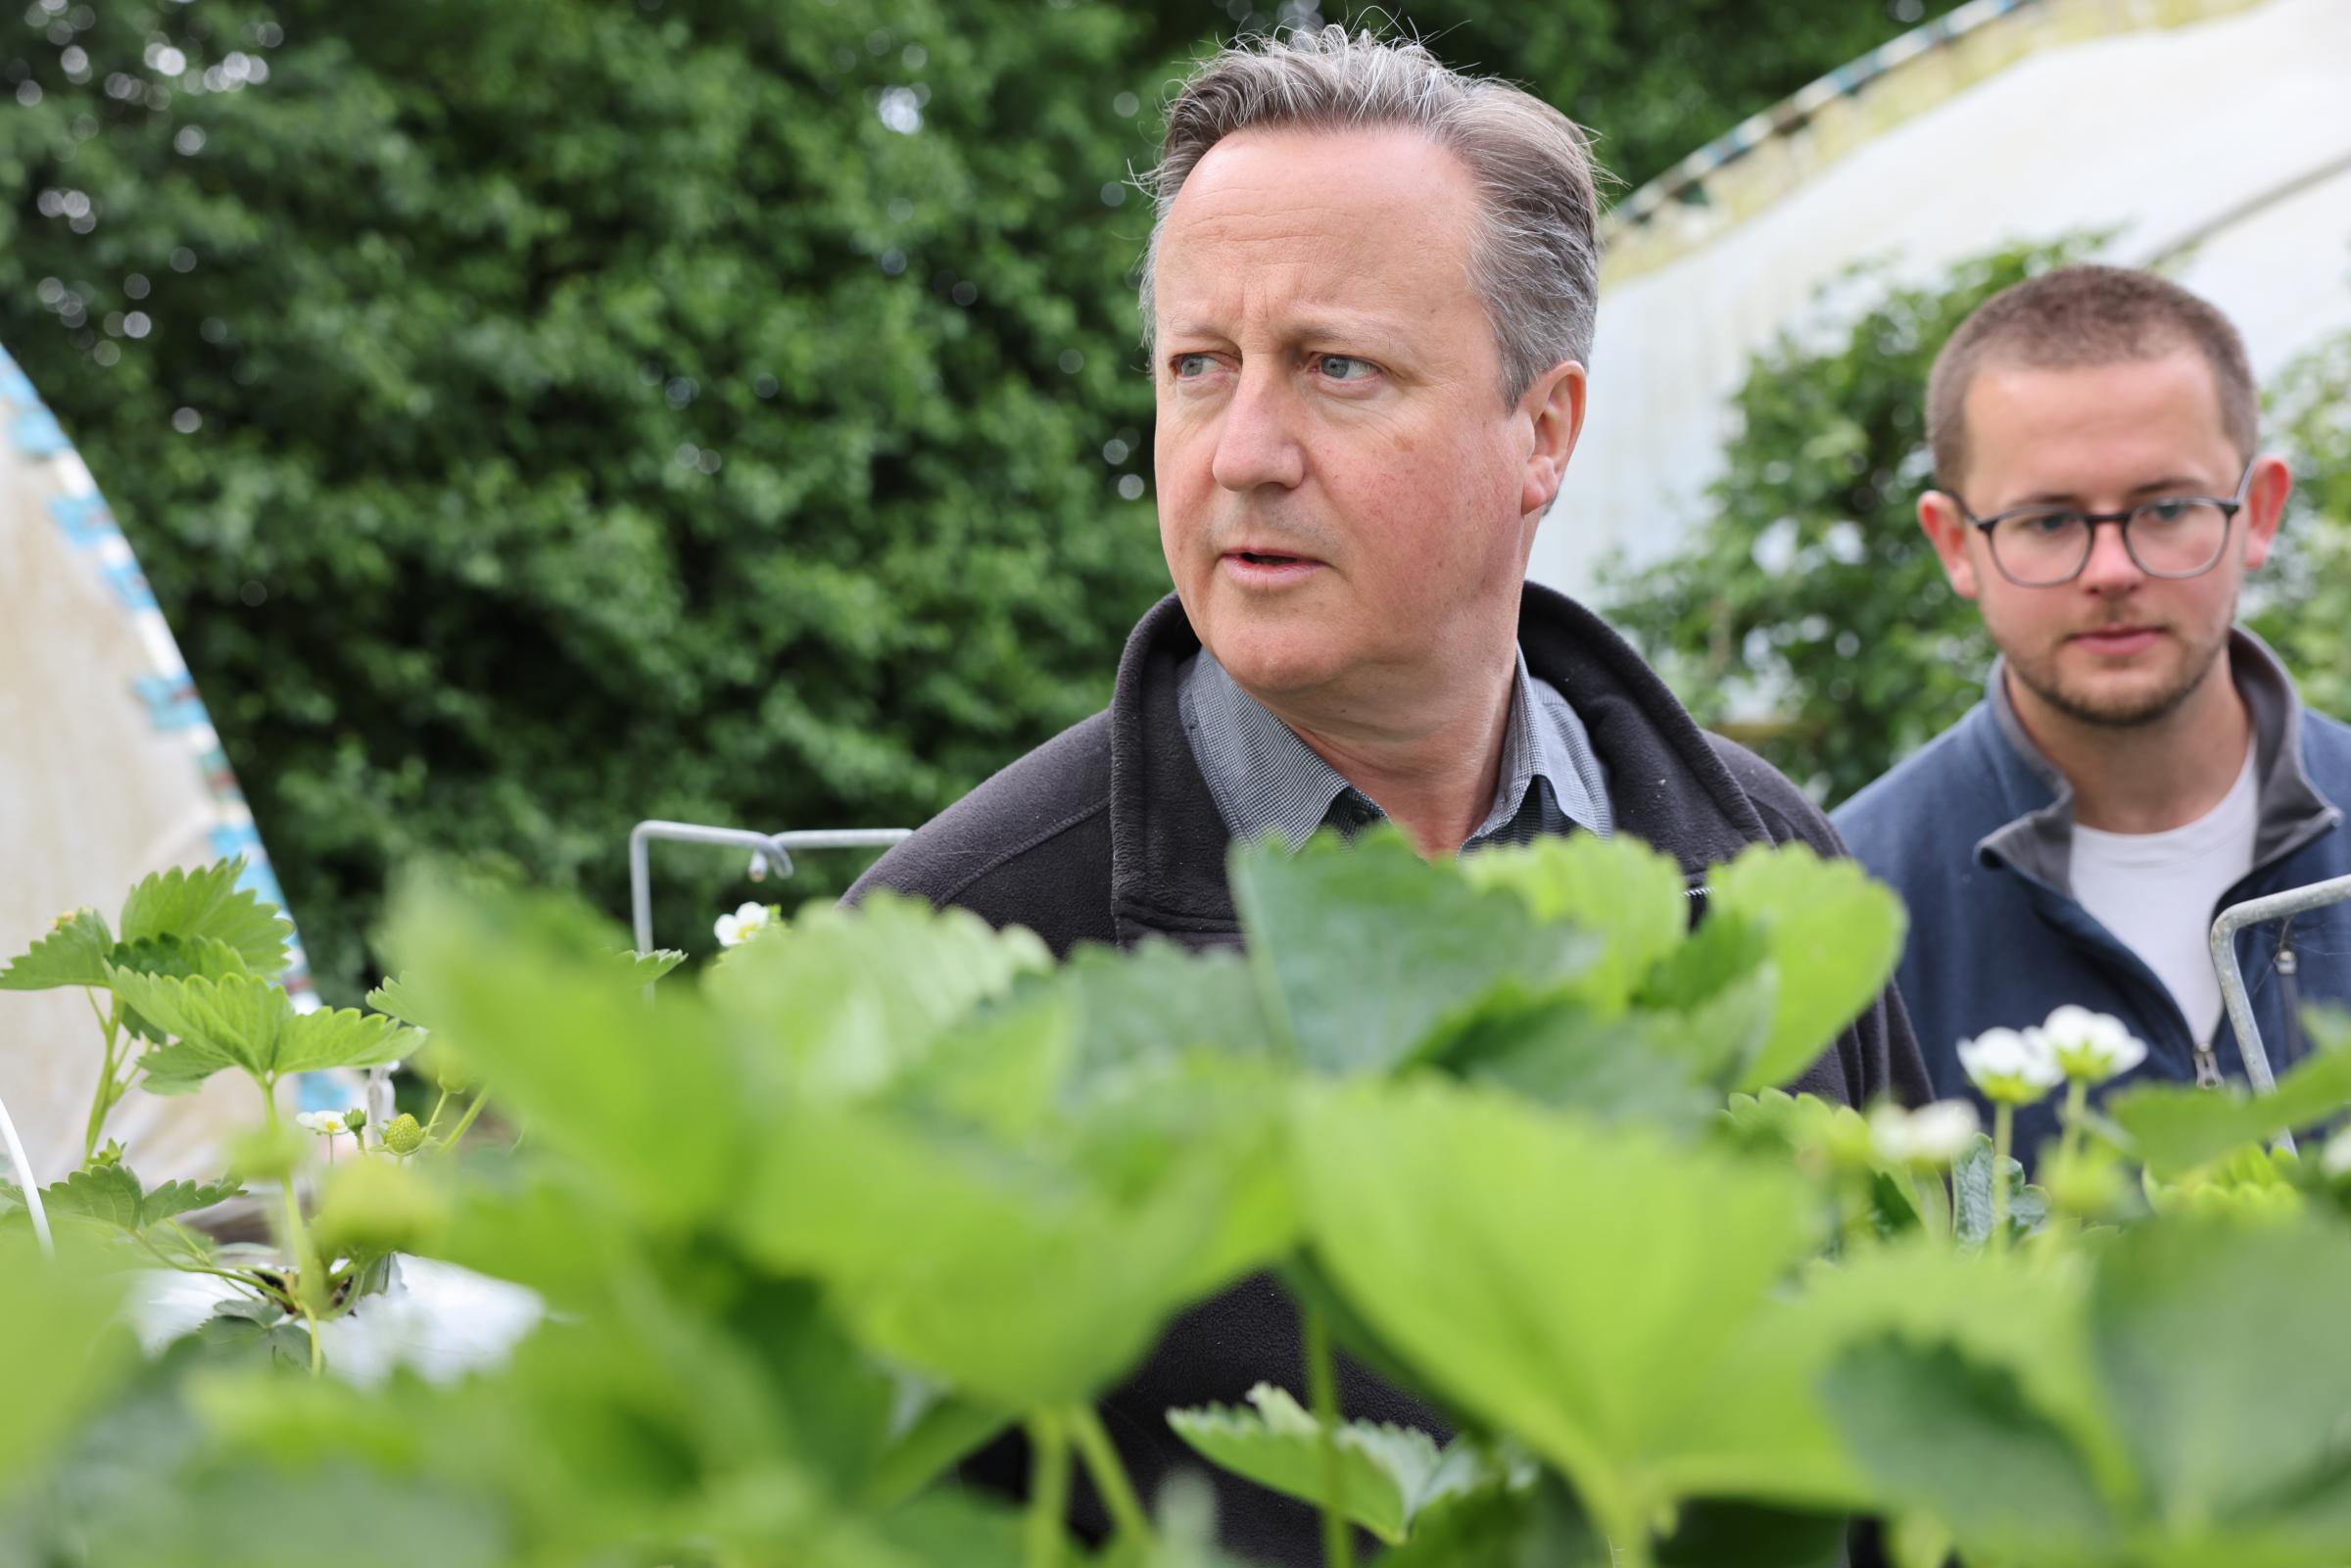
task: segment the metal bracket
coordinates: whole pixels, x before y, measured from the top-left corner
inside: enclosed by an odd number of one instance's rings
[[[2340,877],[2242,902],[2225,909],[2214,923],[2210,937],[2210,952],[2230,1020],[2244,1061],[2247,1077],[2256,1093],[2274,1092],[2277,1083],[2252,1011],[2249,993],[2233,940],[2243,927],[2351,900],[2351,877]],[[2280,1135],[2279,1146],[2289,1153],[2295,1148],[2290,1131]]]
[[[633,935],[638,952],[652,952],[649,846],[654,839],[728,847],[749,851],[751,879],[760,879],[771,872],[781,876],[792,875],[793,850],[889,847],[912,835],[909,829],[855,829],[795,831],[770,834],[744,830],[655,820],[638,822],[629,838]]]

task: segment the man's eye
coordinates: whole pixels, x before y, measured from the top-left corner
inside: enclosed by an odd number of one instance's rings
[[[1206,374],[1213,362],[1210,356],[1203,354],[1182,354],[1173,357],[1171,361],[1172,374],[1177,379],[1190,379]]]
[[[1376,373],[1376,367],[1368,360],[1352,356],[1333,355],[1319,356],[1318,367],[1325,377],[1339,381],[1358,381],[1368,379]]]

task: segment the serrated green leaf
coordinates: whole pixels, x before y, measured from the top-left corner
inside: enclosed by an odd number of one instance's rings
[[[1350,1421],[1336,1429],[1341,1474],[1340,1510],[1353,1522],[1390,1544],[1402,1544],[1419,1510],[1437,1498],[1501,1479],[1473,1462],[1473,1449],[1460,1447],[1452,1464],[1427,1433],[1389,1424]],[[1319,1506],[1326,1497],[1322,1425],[1286,1391],[1263,1382],[1249,1392],[1250,1410],[1220,1405],[1169,1411],[1168,1422],[1195,1450],[1227,1470],[1267,1488]]]
[[[83,1217],[134,1232],[241,1194],[242,1188],[234,1182],[196,1183],[181,1179],[166,1183],[147,1193],[130,1166],[119,1163],[88,1166],[42,1190],[42,1200],[51,1214]]]
[[[1774,1284],[1814,1239],[1811,1196],[1789,1170],[1674,1145],[1652,1131],[1605,1129],[1486,1093],[1425,1079],[1392,1086],[1366,1084],[1313,1098],[1300,1117],[1300,1164],[1310,1234],[1319,1259],[1361,1314],[1430,1382],[1492,1427],[1518,1437],[1569,1476],[1580,1491],[1637,1510],[1654,1478],[1683,1457],[1679,1429],[1724,1372],[1724,1359]],[[1740,1456],[1748,1496],[1768,1497],[1781,1478],[1768,1435]]]
[[[65,918],[0,974],[0,989],[25,991],[74,986],[104,986],[106,982],[106,957],[116,943],[103,919],[94,910],[82,909]]]
[[[1604,946],[1601,938],[1563,926],[1545,926],[1515,892],[1473,886],[1455,866],[1423,863],[1399,832],[1384,829],[1349,844],[1321,834],[1293,855],[1274,844],[1235,847],[1231,861],[1232,889],[1249,936],[1248,951],[1270,1025],[1306,1066],[1324,1072],[1386,1072],[1413,1061],[1447,1018],[1468,1011],[1496,984],[1507,979],[1531,994],[1561,988],[1586,974]]]
[[[1975,1248],[1985,1245],[1991,1231],[1991,1179],[1994,1152],[1991,1136],[1979,1134],[1973,1146],[1951,1166],[1952,1239],[1962,1247]],[[2049,1211],[2047,1196],[2040,1188],[2027,1184],[2025,1167],[2012,1157],[2006,1162],[2007,1218],[2012,1243],[2039,1229],[2046,1222]]]
[[[130,893],[121,911],[121,939],[129,943],[162,936],[214,938],[234,948],[255,974],[272,977],[284,969],[293,926],[255,893],[237,886],[247,868],[241,859],[229,859],[192,870],[176,868],[145,878]]]
[[[1919,1346],[1892,1337],[1860,1342],[1847,1349],[1829,1370],[1823,1396],[1852,1453],[1887,1500],[1899,1507],[1929,1512],[1949,1526],[1965,1554],[2064,1561],[2077,1560],[2111,1546],[2116,1534],[2112,1513],[2087,1461],[2060,1428],[2032,1404],[2007,1367],[1974,1359],[1949,1343]]]
[[[754,1117],[766,1112],[725,1026],[695,990],[658,987],[648,1000],[626,967],[611,963],[612,930],[574,900],[496,892],[473,895],[417,882],[403,890],[390,925],[408,994],[403,1009],[434,1022],[434,1046],[454,1052],[540,1140],[577,1161],[582,1173],[643,1225],[696,1222],[725,1206],[742,1175]],[[775,1052],[763,1019],[745,1019],[738,1031],[764,1064]],[[789,1029],[815,994],[777,1002],[776,1026]]]
[[[296,1015],[282,1029],[271,1070],[276,1076],[340,1068],[366,1068],[400,1061],[420,1042],[415,1032],[383,1016],[363,1013],[356,1009],[320,1009]]]
[[[78,1170],[42,1190],[42,1201],[52,1215],[76,1215],[135,1232],[142,1227],[142,1190],[139,1180],[128,1166],[117,1164],[93,1166]]]
[[[370,989],[363,999],[367,1007],[418,1029],[429,1030],[434,1026],[414,989],[403,976],[386,977],[380,986]]]
[[[2089,1271],[2078,1254],[2045,1259],[1962,1252],[1914,1232],[1902,1240],[1809,1267],[1800,1293],[1783,1293],[1754,1317],[1705,1398],[1687,1411],[1676,1441],[1697,1460],[1684,1473],[1710,1475],[1712,1491],[1729,1497],[1745,1494],[1746,1455],[1767,1450],[1782,1476],[1803,1478],[1803,1489],[1784,1500],[1810,1506],[1857,1508],[1872,1495],[1821,1396],[1823,1377],[1847,1347],[1894,1334],[1915,1344],[1952,1342],[1974,1359],[2009,1369],[2038,1408],[2058,1423],[2105,1485],[2127,1486],[2129,1468],[2087,1363],[2085,1312]]]
[[[1607,1014],[1623,1006],[1654,965],[1682,942],[1689,928],[1690,903],[1679,867],[1673,860],[1632,837],[1577,833],[1537,838],[1525,845],[1488,849],[1463,859],[1460,873],[1474,887],[1506,887],[1522,898],[1541,923],[1569,925],[1601,936],[1605,944],[1576,988],[1585,1004]]]
[[[759,1174],[733,1211],[746,1249],[770,1266],[816,1274],[864,1342],[891,1359],[1016,1409],[1088,1400],[1142,1354],[1173,1311],[1285,1252],[1295,1232],[1276,1083],[1260,1069],[1210,1058],[1131,1080],[1119,1097],[1099,1099],[1081,1123],[1008,1148],[979,1133],[870,1107],[820,1106],[787,1117],[762,1143]]]
[[[242,955],[223,941],[206,936],[183,937],[167,935],[118,943],[107,959],[109,969],[180,977],[202,976],[216,978],[227,975],[253,974]],[[160,1043],[168,1033],[125,1003],[122,1022],[137,1037]]]
[[[2304,1487],[2338,1483],[2345,1450],[2346,1390],[2351,1390],[2351,1345],[2340,1332],[2341,1303],[2351,1297],[2351,1238],[2338,1223],[2308,1221],[2253,1225],[2186,1219],[2125,1230],[2099,1257],[2088,1307],[2096,1364],[2122,1435],[2136,1459],[2151,1508],[2171,1529],[2192,1539],[2203,1526],[2226,1523],[2257,1534],[2273,1514],[2295,1513],[2301,1526],[2317,1530],[2305,1561],[2343,1560],[2351,1551],[2351,1507],[2315,1517],[2302,1511]]]
[[[180,977],[110,969],[110,982],[127,1005],[177,1038],[173,1045],[149,1053],[140,1061],[156,1093],[183,1092],[213,1071],[236,1067],[268,1083],[289,1073],[333,1068],[373,1066],[399,1060],[414,1037],[391,1019],[343,1009],[297,1013],[289,996],[277,984],[249,974]]]
[[[1825,861],[1801,844],[1751,847],[1709,876],[1709,922],[1725,914],[1750,920],[1763,931],[1778,981],[1771,1028],[1763,1048],[1734,1088],[1760,1090],[1796,1079],[1883,990],[1902,950],[1907,918],[1897,896],[1849,860]]]
[[[1237,1057],[1266,1058],[1273,1050],[1271,1033],[1248,964],[1236,950],[1194,952],[1156,938],[1124,952],[1089,944],[1080,947],[1050,981],[1071,990],[1078,1005],[1079,1060],[1073,1065],[1081,1078],[1165,1060],[1183,1051],[1200,1048]]]
[[[2305,1022],[2318,1049],[2278,1078],[2273,1094],[2256,1094],[2235,1083],[2211,1089],[2161,1083],[2139,1083],[2115,1093],[2104,1101],[2103,1114],[2126,1132],[2136,1157],[2159,1178],[2173,1179],[2249,1146],[2271,1140],[2287,1131],[2324,1122],[2351,1106],[2351,1050],[2342,1014],[2314,1008]]]
[[[146,1193],[142,1203],[141,1224],[151,1226],[184,1213],[200,1211],[243,1194],[245,1189],[237,1181],[225,1180],[200,1183],[182,1179],[164,1183]]]
[[[643,953],[627,949],[615,956],[627,967],[629,978],[635,983],[650,984],[670,974],[686,961],[688,955],[681,950],[659,949]]]
[[[1378,1558],[1382,1568],[1610,1568],[1616,1557],[1576,1499],[1555,1476],[1546,1473],[1527,1484],[1485,1488],[1438,1499],[1421,1517],[1407,1544]]]
[[[1052,956],[1035,935],[1018,927],[1000,931],[962,909],[936,910],[923,901],[881,892],[853,909],[812,904],[784,928],[730,950],[705,981],[705,993],[718,1010],[760,1032],[768,1059],[785,1070],[800,1094],[852,1099],[879,1094],[919,1071],[942,1030],[987,1000],[1004,996],[1020,975],[1048,972]]]
[[[1577,998],[1528,999],[1507,983],[1496,988],[1467,1016],[1447,1022],[1431,1062],[1472,1082],[1492,1085],[1548,1105],[1574,1109],[1604,1121],[1644,1121],[1666,1126],[1695,1127],[1716,1109],[1720,1097],[1698,1082],[1689,1057],[1657,1046],[1652,1032],[1654,1016],[1602,1013]]]

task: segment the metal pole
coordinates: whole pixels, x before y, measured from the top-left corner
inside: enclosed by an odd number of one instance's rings
[[[53,1241],[34,1173],[4,1104],[0,1102],[0,1142],[4,1142],[7,1155],[14,1172],[20,1195],[26,1206],[37,1241],[45,1254],[54,1254]]]
[[[2219,979],[2229,1017],[2239,1045],[2248,1080],[2257,1093],[2275,1092],[2276,1081],[2253,1011],[2233,938],[2246,927],[2351,900],[2351,877],[2340,877],[2242,902],[2224,910],[2212,926],[2209,952]],[[2290,1130],[2279,1140],[2285,1151],[2294,1151]]]
[[[652,952],[649,845],[655,839],[738,848],[751,853],[754,876],[771,871],[786,877],[793,870],[792,851],[844,848],[888,848],[912,834],[908,829],[799,830],[771,834],[751,831],[648,819],[636,825],[629,838],[633,933],[638,952]]]

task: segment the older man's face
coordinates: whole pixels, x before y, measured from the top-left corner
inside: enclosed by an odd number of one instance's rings
[[[1476,191],[1455,155],[1408,131],[1346,132],[1255,131],[1223,139],[1196,166],[1172,208],[1161,237],[1156,275],[1156,475],[1162,541],[1176,590],[1200,638],[1244,688],[1266,698],[1370,699],[1495,656],[1497,625],[1511,638],[1532,524],[1556,484],[1556,464],[1538,456],[1537,417],[1504,402],[1499,351],[1469,269]]]

